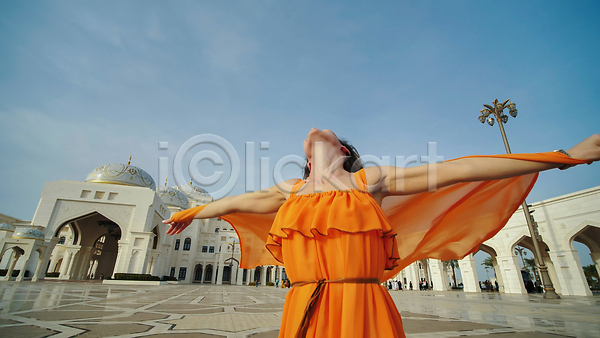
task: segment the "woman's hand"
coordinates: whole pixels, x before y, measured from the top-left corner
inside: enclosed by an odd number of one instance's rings
[[[600,160],[600,134],[594,134],[568,150],[567,151],[570,156],[577,159],[586,160],[596,161]]]
[[[164,224],[169,224],[170,228],[167,230],[166,234],[171,235],[175,235],[180,233],[192,223],[193,219],[188,220],[184,222],[180,223],[175,222],[170,219],[168,219],[163,221]]]

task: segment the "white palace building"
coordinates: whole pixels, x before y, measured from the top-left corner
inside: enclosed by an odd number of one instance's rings
[[[84,181],[55,181],[46,183],[32,221],[22,221],[0,213],[0,270],[7,270],[4,281],[42,280],[49,273],[62,280],[107,279],[117,273],[149,274],[157,277],[169,276],[177,278],[180,283],[202,283],[246,285],[258,279],[261,285],[286,278],[285,269],[280,266],[264,266],[249,270],[239,268],[240,254],[238,236],[230,224],[219,219],[196,220],[179,235],[172,236],[164,235],[168,227],[161,222],[175,212],[212,201],[212,197],[203,189],[192,184],[173,187],[157,187],[150,175],[140,168],[127,164],[110,164],[94,169]],[[600,271],[600,186],[535,203],[532,206],[542,240],[543,257],[557,293],[564,295],[590,296],[591,292],[584,275],[578,254],[573,245],[574,241],[581,242],[589,248],[596,269]],[[526,293],[518,256],[514,247],[519,246],[534,250],[523,212],[520,208],[497,235],[483,244],[479,249],[491,255],[500,291],[506,293]],[[407,286],[410,281],[417,290],[417,283],[422,279],[432,282],[433,290],[448,291],[451,272],[443,262],[433,259],[427,259],[413,263],[394,278]],[[471,254],[458,262],[465,292],[480,292],[479,280],[487,279],[477,276],[475,260]]]

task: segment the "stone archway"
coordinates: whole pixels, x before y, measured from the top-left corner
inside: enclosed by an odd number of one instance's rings
[[[535,254],[535,249],[531,237],[524,235],[510,247],[510,252],[514,255],[516,264],[519,269],[518,279],[523,287],[525,293],[529,293],[540,292],[543,284],[537,265]],[[561,293],[561,283],[559,283],[552,257],[550,254],[551,251],[547,243],[540,241],[538,243],[542,255],[541,260],[548,269],[548,273],[557,293]],[[533,265],[527,261],[533,261]]]
[[[565,282],[569,284],[569,294],[592,296],[590,288],[594,287],[597,288],[598,281],[592,278],[588,281],[578,254],[569,255],[566,252],[563,256],[565,260],[569,259],[573,261],[574,269],[570,269],[569,273],[563,273],[561,277]],[[587,222],[584,226],[569,238],[569,246],[573,252],[578,253],[573,244],[575,242],[581,243],[589,249],[593,267],[595,267],[597,274],[600,270],[600,226]]]
[[[15,268],[19,263],[23,261],[23,257],[25,252],[22,248],[17,245],[12,246],[7,248],[2,252],[0,254],[2,261],[6,260],[8,264],[6,270],[4,277],[4,280],[8,281],[17,276]],[[15,276],[12,275],[15,274]]]
[[[122,232],[119,225],[99,212],[90,213],[67,221],[57,227],[53,238],[60,239],[65,236],[65,244],[58,244],[54,247],[50,258],[52,262],[61,261],[59,279],[72,279],[81,280],[91,278],[98,279],[111,277],[114,270],[118,254],[118,245]]]
[[[492,247],[483,243],[479,248],[479,251],[474,255],[479,265],[477,266],[484,266],[485,275],[479,276],[479,272],[477,275],[478,282],[481,282],[481,280],[484,276],[491,284],[486,287],[485,282],[482,282],[481,285],[482,290],[492,291],[492,287],[495,292],[496,282],[498,285],[498,292],[505,292],[504,282],[499,263],[497,257],[497,251]],[[491,263],[491,266],[488,264]]]

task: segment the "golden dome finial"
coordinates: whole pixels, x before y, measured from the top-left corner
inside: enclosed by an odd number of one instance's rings
[[[132,156],[130,155],[127,165],[130,165],[131,160]]]
[[[165,178],[165,181],[164,186],[166,187],[167,186],[167,182],[168,178]]]
[[[190,186],[194,185],[193,184],[193,178],[191,178],[190,181]]]

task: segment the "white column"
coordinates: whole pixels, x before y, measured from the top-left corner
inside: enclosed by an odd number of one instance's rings
[[[202,263],[203,267],[201,279],[201,283],[204,283],[204,281],[207,269],[207,264],[205,264],[204,262]]]
[[[413,290],[419,290],[419,281],[418,266],[417,262],[414,262],[406,268],[408,277],[407,284],[407,289],[409,289],[409,287],[412,281]]]
[[[74,257],[75,259],[76,252],[71,252],[69,256],[70,256],[70,258],[68,268],[66,274],[66,279],[70,279],[71,272],[72,270],[73,264],[75,260]]]
[[[499,292],[506,292],[504,287],[504,283],[502,274],[500,272],[500,267],[498,263],[497,257],[496,256],[493,260],[493,268],[495,276],[499,286],[498,291]]]
[[[236,285],[243,285],[243,273],[244,269],[240,268],[238,264],[237,271],[237,276]]]
[[[548,269],[548,274],[549,274],[552,281],[559,280],[553,261],[547,253],[545,256],[543,254],[544,262],[545,265]],[[561,284],[559,283],[552,283],[554,284],[555,291],[558,295],[562,294]],[[586,283],[587,285],[587,280]]]
[[[65,250],[62,261],[60,269],[59,279],[68,279],[67,275],[67,271],[70,265],[72,257],[72,253],[67,250]]]
[[[6,281],[10,281],[12,274],[12,273],[17,262],[21,255],[21,253],[13,250],[14,254],[11,261],[8,269],[4,279]]]
[[[576,250],[565,250],[563,251],[551,251],[550,254],[551,259],[555,264],[555,271],[557,276],[557,280],[552,280],[553,284],[561,283],[560,284],[563,295],[584,296],[592,296],[591,292],[581,266],[578,254]]]
[[[113,271],[113,275],[116,273],[124,273],[128,272],[129,262],[130,257],[131,258],[132,254],[129,244],[122,244],[119,240],[118,246],[117,259],[116,257],[115,265]],[[105,276],[106,279],[112,276]]]
[[[218,271],[218,277],[216,281],[217,286],[222,284],[223,275],[224,265],[222,262],[219,264]],[[231,280],[231,275],[230,278]]]
[[[526,294],[527,292],[524,285],[520,270],[520,267],[517,256],[513,255],[508,256],[497,256],[496,258],[498,262],[499,268],[496,272],[501,274],[505,293]]]
[[[267,269],[268,271],[270,268],[269,279],[267,282],[273,282],[274,284],[275,269],[276,271],[275,266],[268,266]]]
[[[281,266],[277,266],[278,276],[277,274],[280,283],[281,283],[283,276],[283,267]]]
[[[433,284],[433,290],[438,291],[447,291],[448,289],[446,273],[444,269],[444,264],[442,261],[435,259],[429,259],[429,264],[432,276],[431,277]],[[401,279],[401,276],[398,277]]]
[[[20,282],[23,281],[26,269],[27,266],[31,257],[31,247],[26,248],[28,249],[24,255],[24,261],[21,269],[18,276],[17,276],[15,280],[16,282]],[[36,244],[32,244],[30,245],[34,245]]]
[[[477,277],[476,268],[476,263],[473,257],[473,254],[470,254],[465,257],[459,261],[459,264],[463,281],[464,291],[467,292],[481,292],[478,281]]]
[[[81,259],[79,264],[79,268],[77,272],[77,275],[73,278],[80,279],[87,279],[87,275],[86,275],[90,266],[90,260],[92,252],[92,248],[91,246],[87,246],[85,247],[81,247],[80,252]]]
[[[215,259],[213,263],[213,270],[211,282],[212,284],[216,284],[217,274],[218,274],[219,260],[218,261],[219,255],[215,255]],[[219,278],[221,277],[219,274]]]
[[[250,285],[250,283],[255,281],[254,276],[255,272],[255,268],[248,270],[247,279],[247,285]]]
[[[41,273],[45,273],[44,269],[41,267],[44,266],[45,260],[43,256],[44,255],[39,255],[38,261],[35,271],[31,280],[32,282],[36,282],[39,278],[39,276]]]
[[[261,286],[265,286],[266,284],[266,271],[268,266],[262,266],[261,268],[260,285]]]

